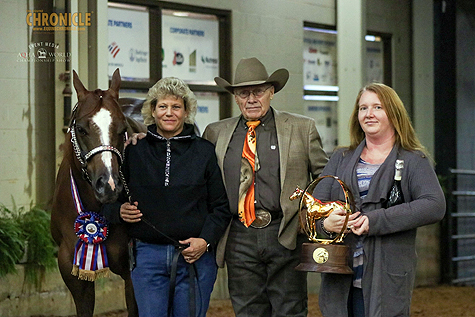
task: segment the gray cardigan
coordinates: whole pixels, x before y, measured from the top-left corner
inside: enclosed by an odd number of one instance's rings
[[[427,157],[421,152],[411,152],[395,146],[371,180],[368,194],[362,201],[359,197],[359,193],[356,174],[356,166],[366,142],[364,141],[353,151],[341,148],[333,154],[321,175],[334,175],[340,177],[349,187],[355,197],[356,208],[369,218],[369,232],[364,241],[364,268],[362,284],[366,316],[410,316],[410,304],[414,282],[417,256],[415,246],[417,227],[439,222],[445,215],[445,198],[435,173]],[[352,281],[352,275],[322,274],[322,279],[319,302],[323,316],[347,316],[347,300]],[[394,179],[394,164],[396,159],[404,159],[404,168],[402,176],[402,187],[405,203],[385,209],[381,208]],[[314,196],[321,199],[331,200],[344,199],[342,190],[337,181],[325,188],[318,188]],[[355,242],[355,235],[349,234],[345,239],[345,243],[353,249]]]

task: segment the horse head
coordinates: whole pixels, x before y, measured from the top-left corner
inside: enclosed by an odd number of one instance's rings
[[[75,163],[76,167],[82,169],[83,175],[91,184],[97,200],[102,203],[114,202],[117,198],[123,187],[120,175],[120,167],[127,128],[127,121],[118,104],[119,89],[121,80],[118,68],[112,76],[110,88],[106,90],[97,89],[91,92],[85,88],[75,71],[73,71],[73,82],[78,98],[78,102],[74,108],[72,113],[70,126],[71,140],[77,159]]]
[[[299,198],[302,197],[302,196],[304,192],[299,186],[297,186],[294,192],[293,192],[289,198],[291,201]]]

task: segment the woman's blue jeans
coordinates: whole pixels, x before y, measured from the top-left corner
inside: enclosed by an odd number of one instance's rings
[[[170,275],[173,256],[176,251],[174,245],[163,245],[153,244],[137,241],[136,246],[136,265],[132,272],[132,279],[140,317],[167,317],[168,309]],[[214,254],[205,252],[198,261],[194,262],[196,269],[195,295],[196,307],[196,316],[205,317],[209,306],[209,302],[217,274],[217,267]],[[184,317],[189,316],[189,278],[188,267],[190,264],[186,263],[182,255],[180,255],[178,260],[176,280],[175,295],[173,303],[173,316],[180,317]]]

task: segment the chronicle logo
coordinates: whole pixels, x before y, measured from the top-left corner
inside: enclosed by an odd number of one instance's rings
[[[17,62],[69,62],[71,57],[71,52],[64,52],[56,51],[60,48],[59,44],[48,42],[37,42],[29,44],[29,52],[19,52],[17,58]]]
[[[49,13],[42,10],[27,10],[26,21],[27,25],[32,28],[33,31],[81,31],[85,31],[86,27],[91,26],[91,17],[93,12],[56,13],[56,12]]]

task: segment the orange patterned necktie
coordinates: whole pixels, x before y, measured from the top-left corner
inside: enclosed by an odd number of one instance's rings
[[[255,197],[254,190],[255,174],[257,158],[256,147],[256,134],[255,129],[260,123],[260,121],[248,121],[247,123],[248,129],[244,143],[241,161],[241,172],[239,192],[239,199],[238,212],[240,221],[247,227],[255,220]]]

